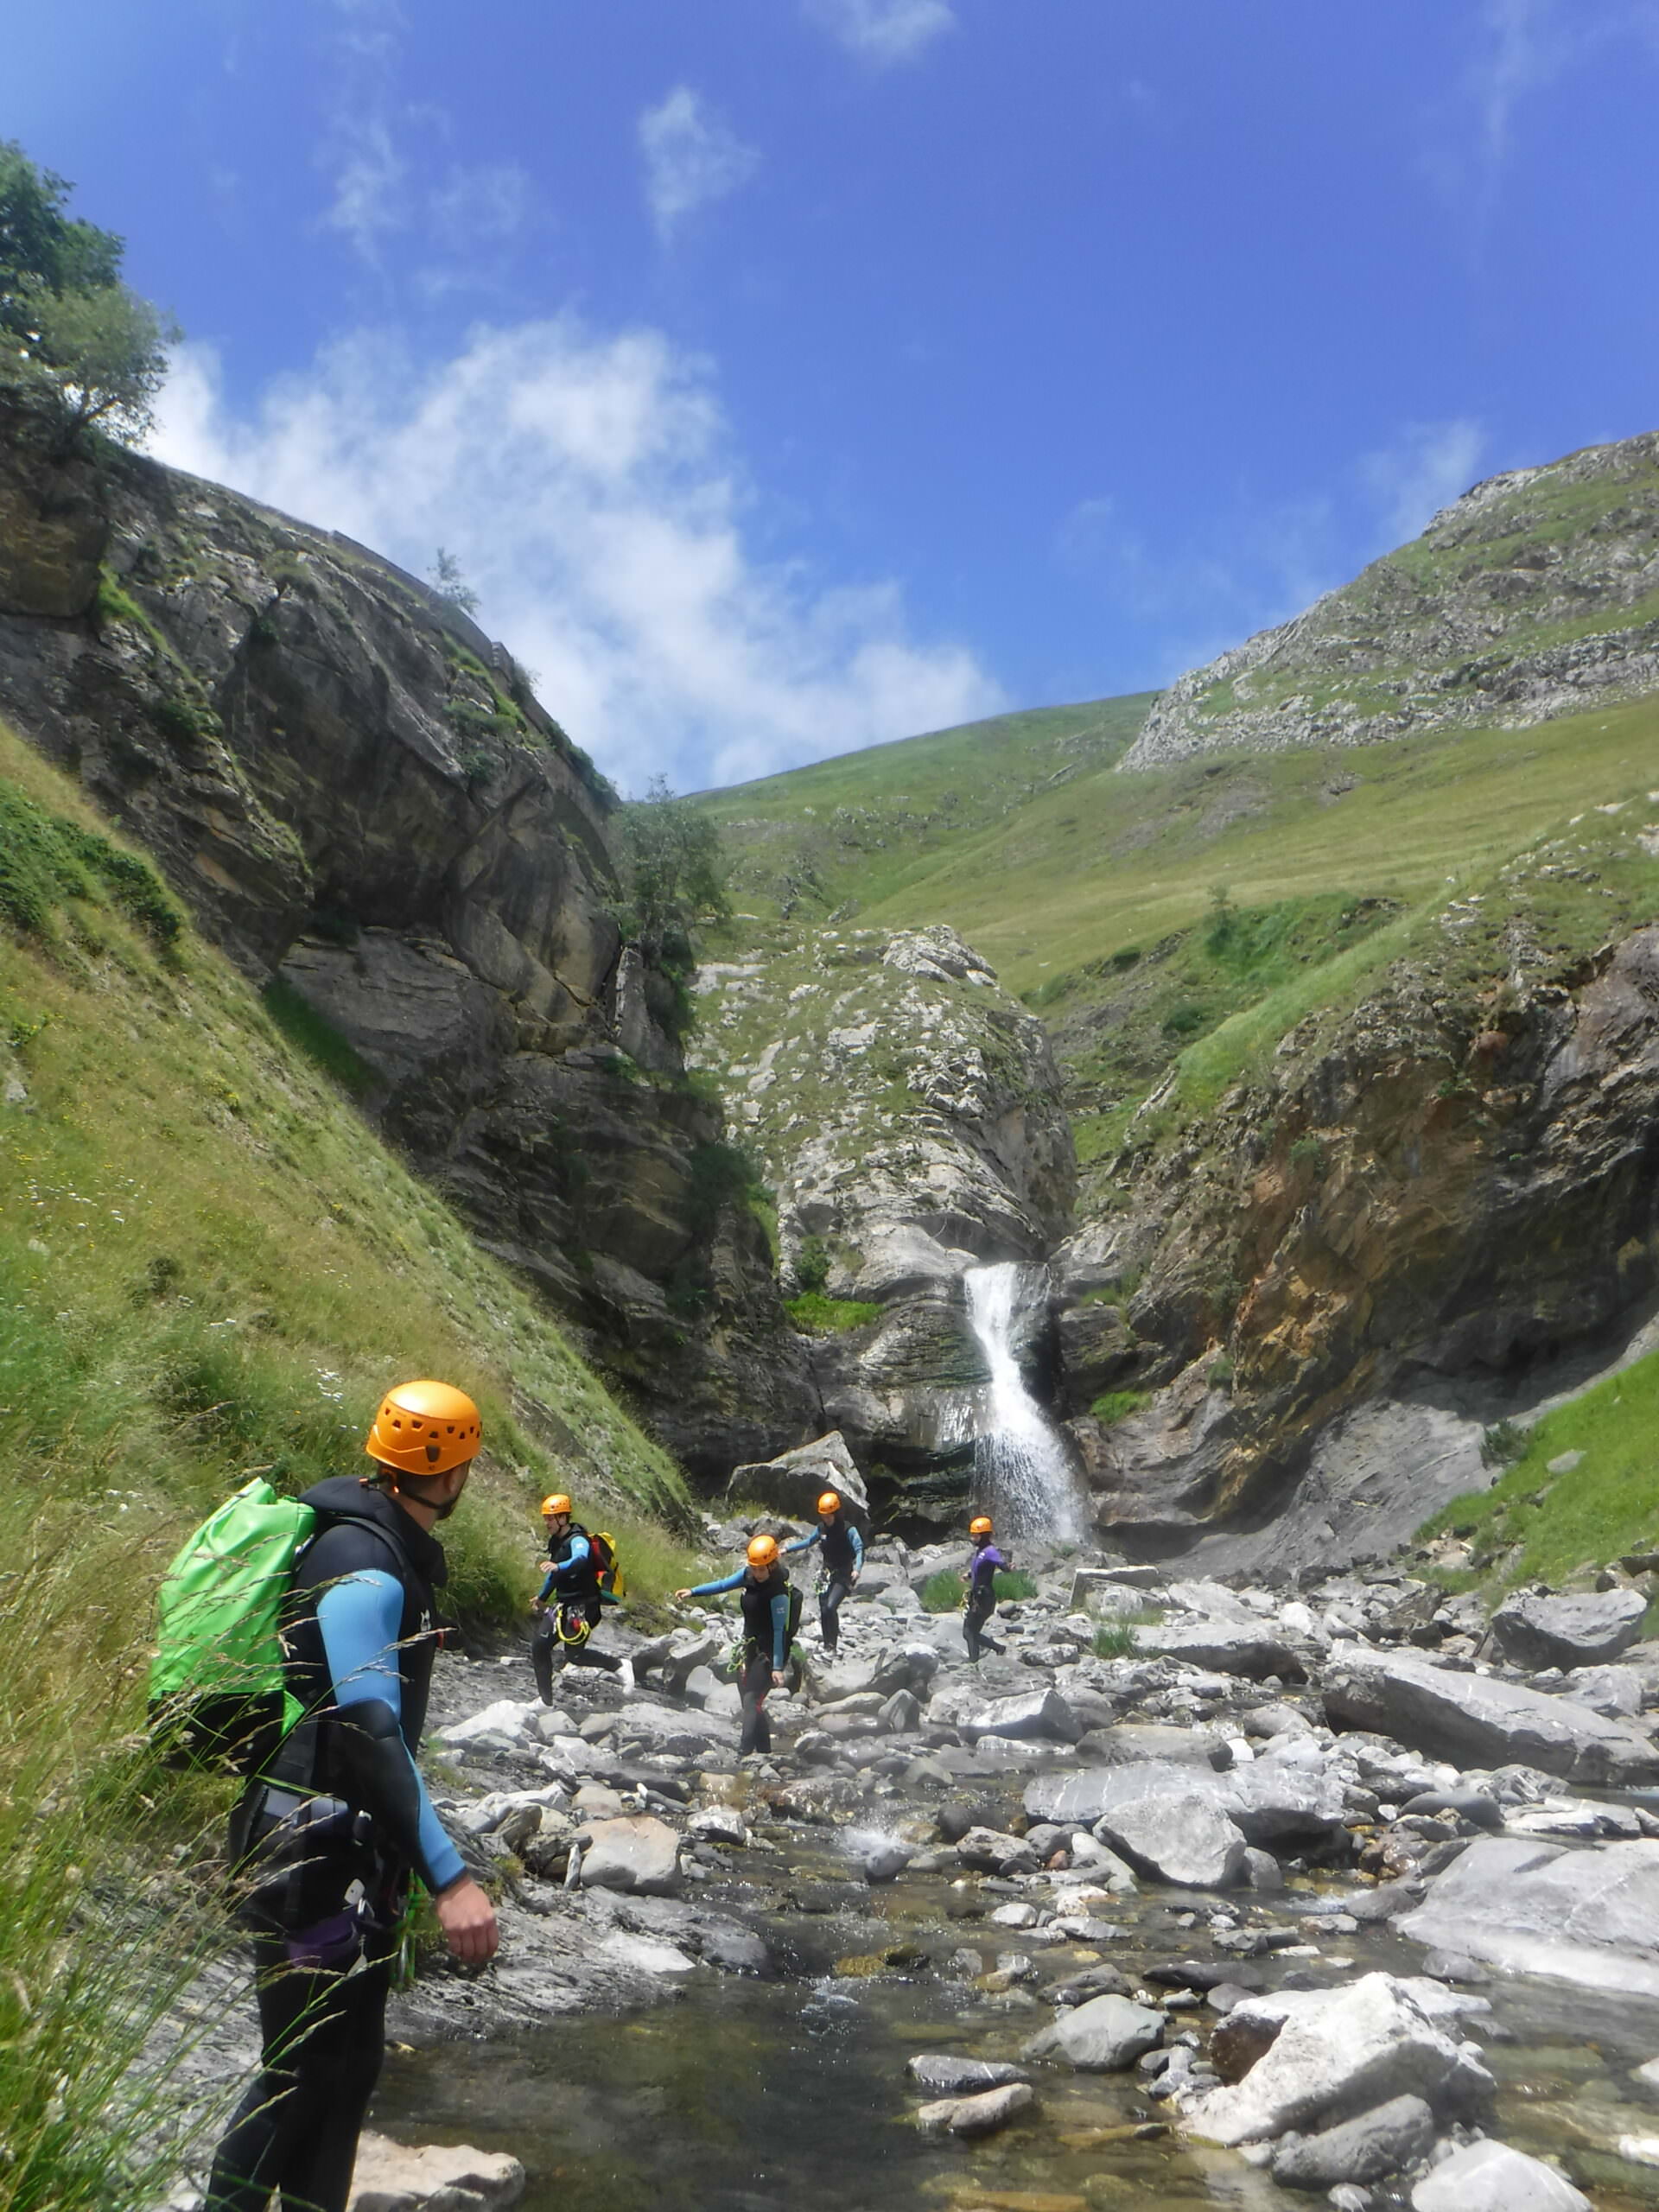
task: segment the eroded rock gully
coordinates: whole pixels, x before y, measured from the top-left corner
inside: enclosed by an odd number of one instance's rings
[[[542,1707],[522,1659],[439,1662],[432,1742],[437,1798],[471,1863],[503,1893],[504,1949],[479,1976],[435,1967],[402,1999],[375,2123],[410,2139],[457,2139],[523,2162],[528,2208],[614,2189],[691,2208],[769,2202],[899,2212],[918,2200],[1081,2212],[1104,2206],[1288,2208],[1315,2195],[1349,2209],[1526,2205],[1629,2212],[1657,2198],[1659,2041],[1659,1653],[1617,1604],[1576,1623],[1585,1649],[1615,1660],[1538,1677],[1477,1656],[1484,1624],[1459,1600],[1398,1572],[1327,1579],[1292,1599],[1110,1560],[1030,1557],[1039,1594],[1001,1607],[996,1655],[968,1667],[957,1617],[925,1614],[916,1593],[951,1554],[880,1541],[842,1622],[842,1652],[826,1662],[809,1627],[800,1691],[774,1697],[775,1751],[740,1762],[719,1625],[700,1614],[651,1639],[610,1622],[601,1640],[632,1653],[635,1683],[567,1669]],[[1605,1711],[1610,1672],[1632,1689],[1620,1713]]]
[[[254,973],[298,994],[344,1037],[363,1064],[366,1107],[467,1215],[489,1248],[534,1274],[600,1363],[626,1380],[660,1434],[689,1467],[714,1475],[823,1427],[804,1351],[781,1312],[761,1227],[720,1178],[721,1113],[682,1081],[671,984],[622,944],[614,918],[609,788],[539,704],[512,657],[416,580],[365,549],[130,454],[60,460],[41,445],[28,416],[0,414],[0,709],[151,849],[204,925]]]
[[[1292,1030],[1266,1074],[1245,1078],[1174,1139],[1126,1154],[1116,1213],[1081,1224],[1053,1262],[1066,1404],[1103,1526],[1156,1550],[1236,1531],[1217,1560],[1294,1571],[1335,1556],[1383,1555],[1453,1494],[1481,1486],[1480,1427],[1582,1382],[1616,1356],[1652,1311],[1659,1243],[1659,929],[1636,928],[1563,982],[1545,979],[1537,951],[1511,931],[1512,982],[1487,1008],[1451,991],[1431,961],[1397,963],[1357,1008]],[[1095,1393],[1131,1389],[1154,1395],[1108,1426],[1088,1411]]]

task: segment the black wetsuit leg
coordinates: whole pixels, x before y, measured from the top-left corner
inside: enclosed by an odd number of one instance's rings
[[[385,2014],[396,1946],[396,1936],[390,1929],[372,1936],[363,1962],[353,1974],[291,1969],[282,1942],[261,1938],[254,1942],[257,1997],[262,2034],[262,2067],[241,2101],[215,2158],[203,2212],[264,2212],[273,2192],[280,2192],[283,2212],[346,2212],[360,2129],[385,2057]]]
[[[531,1640],[531,1658],[539,1694],[543,1704],[550,1706],[553,1702],[553,1676],[560,1649],[557,1637],[557,1611],[555,1600],[538,1619]]]
[[[819,1615],[823,1646],[827,1653],[834,1654],[838,1645],[840,1607],[850,1592],[850,1580],[843,1575],[831,1573],[819,1596]]]
[[[982,1591],[976,1589],[970,1592],[964,1614],[963,1632],[969,1661],[977,1662],[983,1649],[1000,1650],[999,1647],[982,1633],[985,1624],[995,1611],[995,1599],[994,1590],[988,1586]]]
[[[772,1748],[770,1726],[764,1703],[772,1685],[772,1666],[767,1654],[753,1650],[747,1655],[739,1675],[738,1685],[742,1718],[740,1751],[746,1754],[752,1751],[769,1752]]]

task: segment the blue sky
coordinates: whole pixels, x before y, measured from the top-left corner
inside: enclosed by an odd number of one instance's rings
[[[1,0],[0,130],[77,183],[77,209],[127,234],[130,278],[187,328],[156,449],[425,569],[440,542],[457,554],[481,596],[480,619],[538,672],[546,702],[626,787],[725,782],[982,713],[1154,686],[1342,581],[1480,476],[1658,425],[1659,0],[1401,0],[1359,10],[1299,0],[292,0],[280,10],[243,0],[78,0],[72,9]]]

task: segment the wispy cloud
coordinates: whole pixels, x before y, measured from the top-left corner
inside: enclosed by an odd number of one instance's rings
[[[974,718],[1004,704],[999,687],[965,645],[916,639],[896,582],[838,582],[756,554],[752,537],[770,528],[733,442],[708,365],[650,329],[605,334],[569,316],[474,332],[454,356],[429,365],[410,360],[392,334],[368,332],[331,347],[308,372],[273,385],[246,413],[231,407],[213,353],[186,349],[164,394],[154,448],[162,458],[378,546],[419,573],[441,543],[456,555],[481,597],[483,619],[540,673],[546,702],[624,786],[639,790],[658,771],[683,787],[743,779],[857,747]]]
[[[475,251],[480,244],[497,246],[515,238],[525,225],[532,206],[533,190],[529,173],[514,163],[452,168],[444,181],[429,195],[433,232],[438,245],[459,254]]]
[[[1389,547],[1419,536],[1435,514],[1473,485],[1488,444],[1487,434],[1472,417],[1458,417],[1445,422],[1408,424],[1389,446],[1362,456],[1358,465],[1359,477],[1373,501]]]
[[[324,227],[340,232],[363,260],[377,264],[384,238],[405,226],[408,217],[405,193],[409,167],[394,143],[390,124],[383,116],[370,115],[337,124],[331,135],[330,165],[333,168],[333,198],[321,219]]]
[[[641,113],[638,126],[646,199],[660,238],[669,243],[686,219],[701,208],[736,191],[752,177],[760,159],[758,150],[744,143],[694,88],[680,84],[659,105]]]
[[[806,15],[850,51],[877,66],[889,66],[914,59],[942,34],[956,28],[957,18],[949,0],[803,0]]]

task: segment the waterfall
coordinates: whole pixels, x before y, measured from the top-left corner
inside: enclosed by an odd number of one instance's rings
[[[1027,1388],[1013,1345],[1016,1297],[1022,1268],[1017,1262],[969,1269],[963,1279],[969,1319],[990,1374],[975,1433],[975,1497],[995,1518],[999,1532],[1016,1537],[1076,1541],[1084,1533],[1087,1517],[1079,1487],[1058,1435]]]

